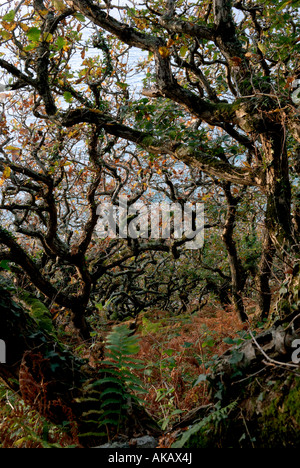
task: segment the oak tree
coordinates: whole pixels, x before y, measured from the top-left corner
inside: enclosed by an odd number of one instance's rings
[[[90,328],[87,313],[90,306],[115,299],[137,312],[175,294],[185,303],[182,263],[192,261],[194,267],[186,284],[192,289],[202,281],[199,292],[218,291],[222,304],[226,305],[230,296],[241,321],[247,319],[243,296],[249,282],[259,292],[258,308],[263,319],[269,315],[272,296],[272,267],[279,271],[280,281],[286,281],[278,311],[281,319],[299,308],[298,286],[299,278],[299,153],[300,129],[297,87],[300,76],[299,53],[299,1],[211,0],[173,0],[117,3],[92,0],[46,1],[10,0],[2,7],[0,65],[10,92],[3,97],[1,120],[0,169],[2,174],[0,244],[1,267],[13,274],[18,287],[31,294],[38,293],[50,309],[54,304],[71,311],[74,324],[83,339],[90,339]],[[210,249],[189,255],[181,252],[186,240],[99,239],[96,229],[101,201],[116,201],[118,196],[125,194],[131,205],[138,200],[154,200],[158,193],[177,203],[206,201],[208,209],[207,229]],[[133,90],[130,81],[131,71],[143,74],[138,92]],[[132,53],[138,50],[142,58],[132,63]],[[213,249],[221,253],[215,266]],[[160,275],[168,278],[163,289]]]

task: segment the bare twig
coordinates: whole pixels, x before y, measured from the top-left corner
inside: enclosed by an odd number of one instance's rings
[[[286,367],[299,369],[299,367],[297,364],[285,363],[275,360],[269,357],[258,343],[253,334],[250,329],[249,332],[249,333],[253,341],[259,350],[261,352],[268,362],[272,364]]]

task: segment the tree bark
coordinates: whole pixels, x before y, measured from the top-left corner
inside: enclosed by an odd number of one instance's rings
[[[236,210],[240,197],[234,197],[232,196],[229,183],[224,188],[227,201],[227,212],[222,238],[225,244],[227,250],[231,274],[232,284],[232,299],[237,314],[241,321],[244,322],[248,319],[245,309],[242,296],[242,292],[244,288],[245,280],[245,273],[238,255],[235,241],[233,237],[236,215]]]
[[[272,270],[273,259],[275,252],[275,248],[270,236],[267,230],[266,230],[264,239],[263,244],[263,248],[261,260],[259,266],[259,272],[257,276],[258,301],[257,308],[258,311],[262,320],[267,318],[269,314],[270,310],[272,293],[270,287],[270,281]]]
[[[281,126],[277,125],[270,129],[261,137],[264,149],[265,165],[265,171],[266,185],[265,190],[267,197],[266,226],[270,236],[275,246],[281,248],[285,246],[293,244],[292,233],[291,202],[291,189],[289,177],[289,169],[287,152],[285,131]]]

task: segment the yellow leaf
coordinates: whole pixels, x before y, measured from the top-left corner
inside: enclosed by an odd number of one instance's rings
[[[267,50],[265,45],[263,43],[259,42],[258,43],[258,47],[263,54],[266,54]]]
[[[53,39],[53,35],[50,33],[44,33],[42,36],[42,40],[45,42],[51,42]]]
[[[14,442],[14,445],[18,447],[20,446],[27,441],[26,438],[27,437],[23,437]]]
[[[2,21],[2,25],[5,30],[10,32],[14,30],[17,26],[18,25],[14,22],[10,22]]]
[[[19,24],[21,28],[24,32],[28,32],[30,28],[29,27],[29,26],[23,23],[21,23]]]
[[[142,30],[146,29],[147,25],[147,21],[145,19],[135,18],[134,17],[134,21],[137,27],[141,30]]]
[[[161,48],[160,46],[158,50],[160,55],[164,58],[165,58],[169,57],[171,52],[170,51],[168,47],[162,46]]]
[[[52,2],[56,10],[60,11],[64,11],[67,7],[64,2],[65,1],[59,0],[52,0]]]
[[[170,47],[175,44],[175,41],[174,40],[170,38],[168,41],[167,46]]]
[[[18,152],[18,153],[20,152],[20,148],[19,147],[11,146],[7,146],[6,149],[7,151],[12,152]]]
[[[10,176],[11,172],[11,168],[7,166],[6,166],[4,170],[3,171],[3,179],[8,179]]]
[[[0,36],[5,40],[7,40],[11,38],[12,36],[12,34],[3,29],[1,29],[0,32]]]

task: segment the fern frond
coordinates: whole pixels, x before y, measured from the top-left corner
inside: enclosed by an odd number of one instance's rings
[[[99,427],[101,427],[105,425],[105,426],[109,424],[117,426],[119,425],[119,418],[118,420],[112,419],[107,418],[107,419],[104,420],[100,422]]]
[[[102,379],[100,379],[94,382],[96,386],[108,383],[114,383],[118,386],[122,386],[122,383],[120,379],[115,377],[111,377],[107,376],[109,377],[105,377]]]
[[[103,407],[110,405],[119,404],[121,400],[112,398],[110,399],[105,399],[101,404],[101,408],[105,408]]]
[[[80,437],[103,437],[107,436],[107,433],[105,432],[86,432],[88,433],[84,433],[80,434]]]
[[[91,393],[96,395],[94,397],[99,399],[101,411],[90,411],[86,415],[95,417],[96,421],[92,421],[101,427],[107,425],[113,425],[119,428],[120,424],[129,408],[128,402],[130,399],[136,403],[144,405],[144,401],[138,398],[136,394],[148,393],[144,389],[141,380],[133,373],[144,368],[143,363],[139,360],[132,357],[139,352],[139,345],[137,337],[131,335],[131,332],[125,324],[114,327],[107,338],[106,345],[106,359],[101,362],[102,366],[99,370],[99,379],[91,383],[88,388]],[[104,388],[103,392],[98,389]]]
[[[120,390],[122,389],[114,388],[108,388],[104,390],[101,395],[102,398],[106,395],[108,394],[109,395],[112,393],[121,395],[124,398],[126,398],[125,394],[124,396],[124,391]]]

